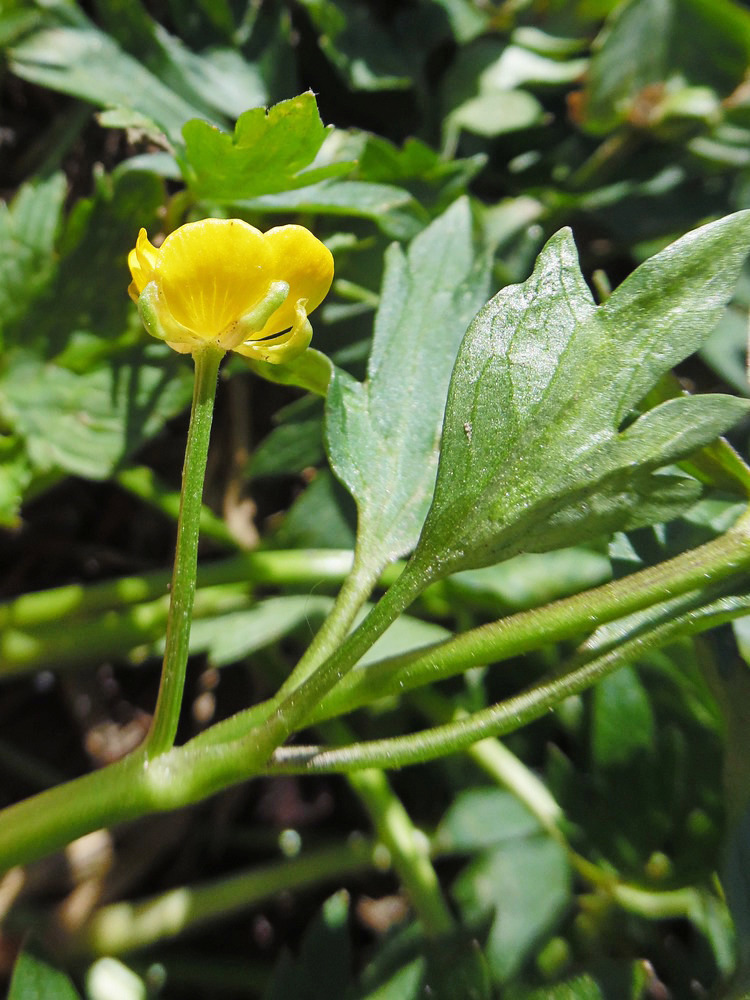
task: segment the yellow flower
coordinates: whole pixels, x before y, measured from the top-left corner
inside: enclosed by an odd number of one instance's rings
[[[137,305],[147,331],[180,353],[190,353],[209,343],[267,362],[280,363],[289,360],[307,348],[312,332],[307,316],[320,304],[330,288],[333,276],[333,259],[327,248],[304,227],[293,225],[278,227],[263,233],[241,220],[207,219],[187,224],[170,233],[158,249],[149,242],[145,229],[140,230],[135,247],[127,257],[132,279],[128,292]]]

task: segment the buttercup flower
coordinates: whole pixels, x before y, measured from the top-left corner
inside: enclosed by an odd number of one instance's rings
[[[141,229],[128,261],[132,279],[128,292],[136,303],[147,331],[180,353],[191,353],[208,343],[266,362],[284,363],[306,349],[313,333],[307,317],[321,302],[330,288],[333,276],[333,260],[330,251],[304,227],[293,225],[277,227],[263,233],[241,220],[207,219],[187,224],[172,232],[158,249],[149,242],[145,229]]]

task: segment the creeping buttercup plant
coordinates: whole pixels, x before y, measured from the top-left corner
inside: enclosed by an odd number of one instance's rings
[[[536,15],[435,1],[385,17],[344,3],[294,5],[293,18],[258,4],[236,25],[234,7],[199,3],[181,42],[138,5],[99,4],[96,25],[72,2],[0,13],[14,76],[104,107],[99,121],[140,144],[67,213],[63,177],[45,166],[0,215],[2,362],[0,366],[0,518],[16,527],[72,473],[157,508],[175,554],[173,566],[21,594],[0,605],[0,676],[21,688],[34,671],[68,677],[108,662],[127,680],[148,674],[155,684],[139,692],[138,735],[95,770],[72,764],[56,773],[3,736],[0,763],[19,774],[0,811],[0,916],[19,952],[9,996],[77,996],[65,967],[89,996],[260,996],[268,998],[642,998],[692,989],[740,998],[750,983],[750,897],[745,886],[748,816],[746,625],[750,607],[750,469],[722,434],[742,445],[750,401],[726,392],[716,375],[744,391],[743,371],[725,357],[745,316],[750,223],[732,153],[745,126],[737,68],[711,72],[687,42],[675,48],[660,90],[650,62],[637,68],[638,94],[606,52],[646,51],[648,0]],[[441,105],[442,127],[417,139],[324,127],[310,91],[269,106],[277,55],[296,48],[326,61],[351,93]],[[32,892],[43,859],[72,843],[71,865],[111,830],[154,867],[158,816],[186,849],[165,874],[128,888],[140,864],[109,840],[110,873],[93,867],[54,912]],[[318,916],[289,918],[290,955],[248,963],[245,924],[239,951],[213,938],[174,958],[168,939],[266,907],[273,934],[273,899],[300,900],[312,888]],[[252,418],[260,443],[232,475],[259,492],[294,479],[299,494],[282,517],[259,518],[260,543],[217,515],[214,494],[228,463],[222,431],[242,440]],[[750,55],[750,17],[730,4],[672,0],[688,20]],[[186,407],[192,397],[179,493],[159,481],[165,421]],[[290,797],[234,823],[231,792],[279,788]],[[326,840],[305,824],[308,781],[336,804]],[[222,667],[241,683],[214,714],[200,715]],[[629,260],[601,259],[582,221],[603,229]],[[169,816],[216,797],[179,830]],[[558,114],[564,93],[577,131],[566,134]],[[437,53],[452,61],[432,95]],[[205,690],[189,712],[193,666]],[[285,403],[272,430],[260,408]],[[667,199],[663,214],[632,207]],[[97,247],[102,274],[91,280],[92,247]],[[605,35],[588,47],[610,7]],[[74,126],[86,104],[65,110]]]

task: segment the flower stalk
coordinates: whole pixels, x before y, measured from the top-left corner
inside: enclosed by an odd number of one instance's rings
[[[190,630],[196,585],[198,545],[204,481],[219,365],[224,354],[222,349],[209,343],[194,352],[195,381],[183,471],[176,549],[171,588],[171,599],[167,622],[166,641],[159,692],[154,717],[147,741],[147,755],[152,757],[170,749],[174,744],[182,701],[189,648]]]

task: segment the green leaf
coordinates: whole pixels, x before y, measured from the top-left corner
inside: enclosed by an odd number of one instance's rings
[[[487,28],[491,20],[491,11],[481,9],[479,5],[471,0],[434,0],[435,4],[443,8],[449,21],[452,32],[458,43],[466,43],[483,33]]]
[[[167,354],[158,346],[149,344],[123,354],[88,372],[79,374],[24,352],[14,352],[2,374],[1,414],[23,439],[33,464],[41,473],[60,470],[95,479],[105,478],[170,417],[181,411],[190,400],[192,375],[188,364]]]
[[[13,528],[18,526],[20,508],[24,494],[33,479],[33,471],[22,440],[14,435],[0,435],[0,527]]]
[[[317,30],[319,47],[353,90],[370,91],[408,88],[412,85],[411,74],[414,70],[414,60],[400,50],[398,37],[388,31],[366,5],[347,0],[301,0],[301,4],[307,11],[314,26]]]
[[[268,109],[261,107],[247,111],[239,117],[232,135],[197,119],[187,122],[182,131],[185,143],[183,168],[188,182],[197,197],[216,202],[231,202],[307,186],[330,176],[350,172],[353,163],[337,163],[306,170],[313,161],[329,131],[320,119],[315,98],[311,91],[279,103]]]
[[[425,621],[408,615],[402,615],[393,624],[370,648],[357,664],[357,669],[365,668],[368,664],[451,638],[452,632],[437,623]],[[358,623],[369,608],[367,604],[354,622]]]
[[[606,1000],[605,996],[599,986],[593,978],[587,974],[583,974],[565,982],[546,986],[540,989],[527,992],[514,993],[511,1000]],[[641,992],[637,994],[631,994],[630,1000],[641,1000]]]
[[[685,87],[705,87],[721,98],[728,97],[743,82],[750,57],[750,14],[738,5],[725,0],[633,0],[618,6],[606,26],[601,45],[597,48],[589,69],[585,99],[582,103],[585,127],[598,134],[604,134],[630,118],[653,120],[669,110],[660,104],[674,100]],[[713,55],[721,50],[721,60]]]
[[[325,460],[325,453],[323,443],[322,408],[317,400],[318,405],[313,408],[307,405],[301,409],[292,404],[295,408],[281,424],[269,433],[252,455],[247,468],[248,475],[253,478],[283,475],[297,475],[305,469],[319,465]]]
[[[571,233],[562,230],[547,243],[528,282],[502,290],[475,318],[461,346],[449,392],[435,495],[415,557],[414,571],[435,578],[460,568],[489,565],[522,551],[543,551],[568,545],[617,530],[670,519],[698,495],[698,482],[668,473],[663,468],[713,440],[749,411],[747,402],[733,397],[710,395],[671,399],[627,424],[637,404],[665,371],[697,349],[713,328],[731,294],[750,238],[750,214],[738,213],[689,234],[641,266],[600,307],[596,307],[581,274]]]
[[[729,835],[723,874],[723,885],[735,928],[737,953],[738,971],[745,988],[750,988],[750,875],[750,808],[747,808],[736,818]]]
[[[74,987],[69,977],[32,949],[24,947],[15,964],[7,1000],[70,1000],[80,1000],[80,996]]]
[[[345,490],[327,469],[319,470],[305,491],[297,498],[288,511],[279,529],[274,535],[274,547],[285,548],[320,548],[353,549],[355,542],[355,525],[356,515],[353,503]]]
[[[448,578],[444,583],[452,602],[465,601],[472,608],[485,610],[497,617],[502,613],[537,607],[556,599],[574,594],[607,581],[611,576],[610,559],[604,555],[583,547],[574,547],[541,554],[522,554],[500,564],[462,572]]]
[[[220,123],[223,119],[206,111],[203,105],[197,107],[173,91],[134,58],[125,52],[105,33],[88,23],[79,27],[58,26],[42,27],[26,35],[8,50],[9,69],[24,80],[83,99],[99,107],[123,107],[137,111],[154,124],[154,131],[163,130],[173,142],[179,142],[181,128],[186,121],[200,114]]]
[[[289,190],[235,202],[238,207],[253,212],[298,212],[369,219],[376,223],[386,235],[398,240],[409,240],[421,230],[430,218],[426,212],[407,190],[394,185],[345,180],[339,181],[324,180],[297,190]]]
[[[475,923],[495,911],[486,947],[486,954],[495,983],[507,981],[518,969],[540,937],[554,926],[570,899],[570,874],[566,851],[560,844],[546,836],[534,835],[506,841],[499,847],[483,852],[462,871],[453,886],[453,894],[465,921]]]
[[[53,252],[66,190],[64,175],[57,173],[46,180],[24,185],[9,205],[0,202],[0,260],[4,261],[0,273],[0,334],[7,325],[22,315],[50,278],[54,270]]]
[[[94,197],[79,201],[62,226],[58,218],[65,185],[60,176],[21,191],[9,210],[0,215],[0,248],[12,263],[0,277],[0,299],[10,297],[3,318],[4,353],[0,356],[0,409],[15,450],[3,453],[2,519],[14,518],[21,498],[17,491],[54,478],[64,471],[97,478],[104,477],[189,402],[192,378],[189,364],[149,339],[135,324],[134,310],[127,296],[126,253],[132,247],[138,221],[150,226],[164,195],[160,182],[149,174],[120,173],[100,179]]]
[[[333,369],[331,361],[327,356],[312,348],[308,349],[290,361],[282,364],[275,364],[243,358],[252,371],[269,381],[279,384],[295,386],[320,396],[326,396]]]
[[[277,642],[301,626],[312,627],[314,622],[321,622],[330,609],[333,598],[318,595],[290,596],[270,598],[247,610],[234,612],[206,619],[193,620],[190,639],[190,654],[207,653],[210,664],[217,667],[237,662],[252,653]],[[154,648],[161,653],[164,645],[162,641]]]
[[[542,106],[534,96],[523,90],[507,90],[484,93],[469,99],[457,107],[445,120],[445,128],[447,136],[451,137],[451,142],[455,144],[457,134],[462,130],[485,137],[493,137],[503,134],[527,129],[540,124],[544,117]]]
[[[357,996],[357,1000],[418,1000],[423,994],[422,986],[425,970],[425,958],[417,958],[397,971],[384,983]]]
[[[383,942],[362,974],[360,989],[355,995],[358,1000],[403,1000],[428,997],[443,1000],[491,1000],[491,991],[489,970],[476,940],[474,929],[459,929],[448,935],[443,935],[436,939],[424,937],[417,923],[411,922],[398,928]]]
[[[128,278],[126,255],[133,245],[139,224],[151,227],[164,197],[163,185],[156,177],[142,173],[117,172],[99,179],[94,196],[78,201],[66,220],[61,233],[53,244],[46,238],[44,256],[39,252],[35,259],[39,281],[30,281],[25,289],[25,309],[5,325],[5,347],[37,352],[42,357],[55,358],[78,371],[94,366],[103,357],[120,350],[122,338],[145,338],[140,326],[133,323],[133,309],[126,293]],[[96,262],[96,279],[92,280],[92,261]]]
[[[445,207],[461,193],[465,192],[466,186],[485,164],[487,158],[482,154],[460,159],[447,159],[418,139],[408,138],[400,149],[382,136],[368,135],[363,146],[358,158],[357,176],[363,180],[378,183],[409,185],[415,190],[423,203],[431,194],[439,206]]]
[[[460,793],[442,819],[436,835],[436,843],[441,850],[449,852],[471,852],[494,846],[515,838],[526,837],[541,833],[540,823],[512,793],[494,787],[470,788]]]
[[[593,702],[593,715],[591,735],[593,758],[602,767],[614,766],[628,762],[640,751],[651,751],[654,745],[654,719],[648,695],[637,674],[632,668],[625,666],[601,681],[594,689]]]
[[[305,934],[299,957],[295,960],[288,959],[280,964],[270,987],[264,996],[264,1000],[288,1000],[293,997],[297,1000],[328,1000],[345,995],[350,978],[351,945],[348,927],[349,895],[344,891],[340,891],[325,902],[320,912]]]
[[[261,103],[267,98],[266,89],[257,68],[246,62],[238,52],[227,48],[210,50],[199,55],[189,50],[182,42],[149,16],[140,0],[108,0],[97,3],[97,14],[101,27],[131,55],[164,84],[211,120],[217,114],[234,118],[250,106]]]
[[[326,426],[329,457],[334,471],[356,500],[359,515],[358,540],[360,551],[380,566],[410,551],[416,541],[430,499],[436,470],[440,422],[453,359],[467,323],[485,293],[486,268],[477,262],[472,240],[469,204],[460,199],[413,241],[406,255],[397,244],[389,247],[366,383],[359,383],[342,371],[336,371],[328,396]]]

